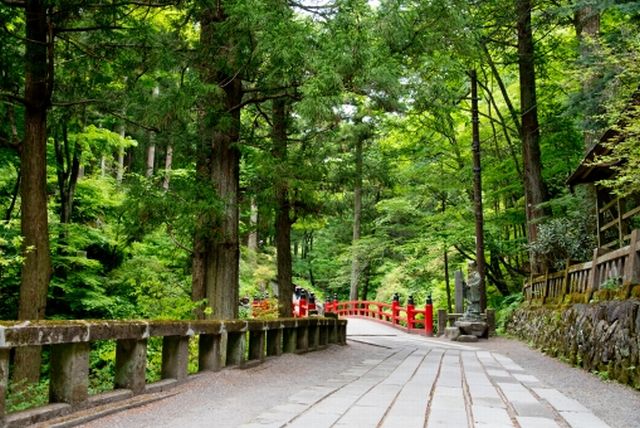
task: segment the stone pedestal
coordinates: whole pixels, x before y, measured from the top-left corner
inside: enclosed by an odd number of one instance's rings
[[[455,322],[455,326],[459,328],[462,335],[472,335],[479,338],[488,338],[488,333],[489,329],[487,323],[483,321],[472,321],[460,320]]]
[[[458,327],[452,326],[454,327],[446,327],[444,333],[445,337],[453,341],[457,340],[457,339],[460,335],[460,330]]]

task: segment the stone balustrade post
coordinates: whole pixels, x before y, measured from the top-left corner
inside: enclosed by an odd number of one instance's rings
[[[227,337],[227,342],[226,365],[228,366],[235,365],[242,366],[244,362],[244,357],[246,337],[246,332],[242,331],[243,332],[228,332]]]
[[[222,360],[221,334],[199,334],[198,371],[220,371],[223,365]]]
[[[302,325],[298,326],[297,331],[296,348],[296,352],[305,352],[309,350],[309,328],[307,322]]]
[[[310,350],[317,350],[320,344],[319,327],[317,322],[313,322],[308,325],[309,339],[308,348]],[[318,321],[316,319],[312,321]]]
[[[188,348],[189,336],[166,336],[163,338],[162,357],[162,362],[161,375],[162,379],[175,379],[179,381],[186,379],[188,372],[188,367],[189,353]]]
[[[447,311],[444,309],[438,309],[438,328],[437,335],[440,336],[444,335],[445,329],[447,325]]]
[[[6,410],[6,396],[8,387],[9,371],[9,360],[10,350],[6,349],[0,348],[0,426],[4,426],[4,421]]]
[[[267,356],[280,356],[283,351],[283,328],[275,328],[267,331],[267,343],[266,348]]]
[[[338,343],[341,345],[346,345],[347,332],[347,328],[346,323],[338,326]]]
[[[339,342],[338,321],[338,319],[332,319],[328,328],[328,339],[329,343],[336,344]]]
[[[297,337],[298,331],[297,327],[286,327],[283,332],[283,353],[295,353],[297,346]]]
[[[114,383],[114,388],[123,388],[131,390],[135,395],[144,391],[146,383],[145,374],[147,358],[147,343],[146,339],[139,340],[135,339],[122,339],[117,341]]]
[[[89,371],[89,355],[90,347],[88,342],[83,343],[71,343],[55,345],[51,345],[49,400],[52,403],[67,403],[73,405],[84,402],[88,399]]]
[[[265,359],[265,331],[261,329],[262,330],[249,331],[249,348],[248,359],[251,360],[260,360],[260,361]]]
[[[327,347],[329,343],[329,326],[327,322],[325,321],[324,320],[318,328],[319,330],[319,345],[322,349],[323,348]]]

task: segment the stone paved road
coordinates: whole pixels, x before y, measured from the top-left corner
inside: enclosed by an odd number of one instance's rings
[[[384,352],[376,352],[377,358],[364,360],[359,364],[324,382],[309,387],[290,396],[287,401],[257,416],[241,428],[292,427],[308,428],[335,427],[485,427],[498,428],[507,427],[538,428],[555,427],[592,428],[609,427],[580,403],[545,385],[507,357],[469,346],[409,335],[386,326],[368,321],[353,319],[349,321],[348,339],[352,341],[364,343]]]
[[[242,370],[230,369],[215,373],[203,373],[193,380],[177,387],[163,400],[94,420],[84,425],[89,428],[170,427],[260,428],[283,427],[319,428],[324,427],[402,427],[496,427],[542,428],[549,427],[597,428],[609,426],[584,405],[592,396],[580,403],[559,390],[564,386],[549,387],[511,359],[488,349],[491,342],[472,347],[443,340],[411,335],[371,321],[349,319],[347,347],[334,345],[323,351],[267,359],[263,364]],[[610,392],[623,387],[596,382],[594,396],[599,401],[622,400],[626,409],[640,405],[640,396],[635,390],[616,395]],[[635,418],[619,418],[608,416],[615,428],[640,427]],[[524,357],[518,360],[524,366],[534,355],[533,351],[523,350]],[[581,372],[576,378],[590,375]]]

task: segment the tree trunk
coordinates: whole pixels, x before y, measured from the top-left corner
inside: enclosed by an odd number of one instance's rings
[[[147,148],[146,166],[146,170],[145,175],[148,178],[152,177],[154,172],[155,160],[155,149],[156,149],[154,140],[156,140],[152,132],[149,138],[149,144]]]
[[[354,195],[353,233],[352,236],[352,261],[350,287],[350,300],[357,300],[358,296],[358,288],[362,269],[360,256],[358,247],[358,243],[360,239],[361,231],[362,199],[362,180],[363,158],[363,139],[356,136],[355,158],[356,168],[355,172]]]
[[[477,272],[478,272],[480,279],[479,289],[480,293],[480,311],[484,312],[486,308],[486,282],[485,278],[486,268],[484,252],[484,227],[481,178],[481,161],[480,146],[477,78],[476,71],[472,69],[471,74],[472,106],[472,133],[473,177],[473,192],[475,219],[476,257]]]
[[[50,105],[51,90],[50,83],[53,64],[49,62],[48,56],[52,57],[52,40],[48,38],[49,30],[45,1],[26,1],[25,82],[25,131],[21,154],[21,230],[24,238],[23,243],[24,264],[22,270],[18,314],[19,320],[35,320],[44,318],[45,314],[47,293],[51,270],[48,231],[46,182],[46,132],[47,112]],[[39,348],[16,348],[13,381],[37,382],[39,378],[41,357]]]
[[[248,238],[248,249],[254,252],[258,250],[258,208],[255,197],[251,197],[250,220],[250,230]]]
[[[290,213],[291,207],[288,191],[289,185],[286,170],[280,170],[275,174],[274,183],[276,206],[276,213],[275,228],[277,255],[277,273],[279,296],[279,317],[292,317],[291,297],[294,291],[292,280],[291,230],[292,221]],[[288,115],[286,99],[277,99],[272,102],[273,109],[272,122],[272,155],[276,161],[276,165],[279,165],[286,169],[287,159],[287,139]]]
[[[169,144],[166,149],[165,162],[165,167],[163,183],[162,187],[166,192],[169,188],[170,180],[170,175],[172,167],[173,157],[173,150],[172,145]]]
[[[207,166],[210,171],[208,185],[214,192],[222,205],[221,213],[213,211],[206,215],[206,220],[196,232],[196,242],[200,239],[204,239],[203,254],[205,264],[204,273],[205,296],[211,309],[210,319],[227,319],[236,318],[238,314],[239,257],[239,176],[240,152],[237,146],[240,133],[240,107],[243,95],[242,79],[233,65],[240,62],[234,40],[225,25],[227,18],[219,2],[216,8],[208,7],[203,9],[200,18],[201,29],[200,38],[199,64],[202,81],[209,85],[219,87],[218,91],[213,91],[204,98],[207,103],[201,119],[202,127],[201,131],[208,154]]]
[[[518,21],[517,25],[518,35],[518,56],[521,106],[521,136],[523,151],[524,181],[528,244],[530,244],[537,240],[537,223],[545,215],[544,211],[540,206],[547,198],[547,193],[542,177],[542,171],[539,141],[539,128],[537,110],[534,51],[534,46],[531,22],[531,0],[517,0]],[[536,274],[544,271],[543,262],[530,250],[530,259],[531,273]]]
[[[121,184],[123,179],[125,167],[124,168],[125,156],[125,150],[123,146],[118,149],[118,156],[116,176],[117,184]],[[124,123],[120,125],[119,133],[122,139],[126,138],[125,137],[125,127]]]
[[[447,311],[452,313],[452,306],[451,291],[449,275],[449,265],[448,252],[445,247],[444,254],[444,259],[445,281],[445,286],[447,302]]]

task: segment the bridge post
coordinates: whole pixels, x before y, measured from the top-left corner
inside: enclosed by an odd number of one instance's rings
[[[280,356],[283,351],[283,333],[284,329],[282,327],[278,328],[267,330],[267,341],[266,350],[267,356]]]
[[[88,399],[89,367],[89,353],[90,347],[88,342],[82,343],[74,343],[54,345],[51,346],[50,378],[49,399],[51,403],[61,403],[76,404],[84,402]]]
[[[332,308],[334,313],[338,314],[338,301],[337,294],[334,294],[333,297],[333,303]]]
[[[238,332],[227,332],[227,341],[226,364],[227,366],[236,365],[241,366],[244,362],[244,356],[246,336],[246,331],[242,331]]]
[[[415,303],[412,295],[410,295],[407,302],[407,307],[406,311],[407,319],[407,328],[409,331],[413,329],[415,324]]]
[[[189,336],[166,336],[163,338],[162,355],[162,362],[161,375],[162,379],[175,379],[179,381],[186,379],[188,372],[188,365],[189,355],[188,348]]]
[[[9,371],[9,358],[10,350],[0,348],[0,426],[4,426],[4,422],[6,410],[6,395],[8,387]]]
[[[430,337],[433,336],[433,305],[432,298],[431,294],[429,294],[426,301],[425,306],[424,326],[425,330],[425,334]]]
[[[222,369],[221,334],[200,334],[199,336],[198,369],[200,372],[205,371],[218,371]]]
[[[123,388],[131,390],[135,395],[144,391],[146,382],[145,375],[147,351],[147,343],[146,339],[121,339],[117,341],[114,383],[114,388]]]
[[[392,325],[397,325],[398,323],[399,307],[399,297],[398,293],[394,293],[392,304]]]

